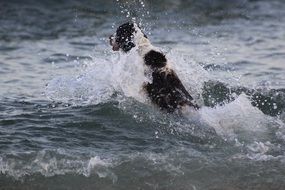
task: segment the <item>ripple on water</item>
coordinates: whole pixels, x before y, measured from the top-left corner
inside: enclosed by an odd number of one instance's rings
[[[285,102],[283,58],[284,40],[284,4],[282,0],[268,1],[254,1],[238,0],[227,2],[218,0],[208,1],[151,1],[123,2],[86,0],[82,3],[76,0],[65,2],[31,0],[27,1],[13,0],[13,2],[0,2],[0,53],[0,113],[0,189],[200,189],[285,189],[284,161],[285,141]],[[202,107],[196,114],[190,112],[184,117],[162,113],[155,107],[140,93],[141,81],[145,80],[140,58],[131,53],[126,55],[118,54],[109,51],[108,36],[116,30],[112,27],[124,22],[127,14],[141,20],[149,38],[155,45],[165,46],[163,50],[185,86]]]

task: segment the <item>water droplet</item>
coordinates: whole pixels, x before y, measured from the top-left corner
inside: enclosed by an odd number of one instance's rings
[[[276,110],[278,108],[276,104],[277,103],[273,103],[273,109]]]

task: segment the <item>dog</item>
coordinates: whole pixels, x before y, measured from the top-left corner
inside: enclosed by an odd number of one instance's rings
[[[138,53],[143,59],[146,69],[145,73],[150,73],[150,82],[146,82],[142,84],[142,88],[147,95],[154,104],[158,106],[160,110],[164,110],[170,113],[181,110],[187,106],[193,107],[196,110],[200,108],[193,101],[192,97],[183,85],[181,81],[176,74],[173,69],[171,69],[167,59],[165,55],[157,48],[152,45],[147,37],[136,23],[132,22],[128,22],[119,26],[114,35],[109,36],[110,43],[113,51],[121,51],[127,53],[135,48]]]

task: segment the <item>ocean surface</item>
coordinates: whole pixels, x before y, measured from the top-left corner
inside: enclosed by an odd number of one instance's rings
[[[58,0],[0,0],[0,190],[37,190],[41,189],[76,190],[112,190],[116,189],[167,190],[285,190],[285,6],[285,0],[148,0]],[[133,51],[128,54],[112,52],[107,38],[115,32],[117,26],[132,19],[139,23],[153,44],[163,51],[185,86],[201,107],[197,112],[180,115],[163,113],[153,106],[141,91],[141,83],[145,78],[140,57]]]

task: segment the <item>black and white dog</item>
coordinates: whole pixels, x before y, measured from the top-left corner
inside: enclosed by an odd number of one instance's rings
[[[194,109],[198,109],[199,107],[191,101],[193,101],[192,97],[185,88],[175,72],[171,69],[169,64],[164,54],[151,44],[149,40],[136,23],[128,22],[118,27],[114,35],[110,35],[110,44],[115,52],[120,50],[126,53],[130,51],[134,47],[138,53],[143,59],[147,69],[145,73],[151,72],[150,77],[151,82],[143,83],[143,88],[147,95],[151,100],[155,104],[161,109],[171,113],[182,109],[187,106],[193,107]]]

